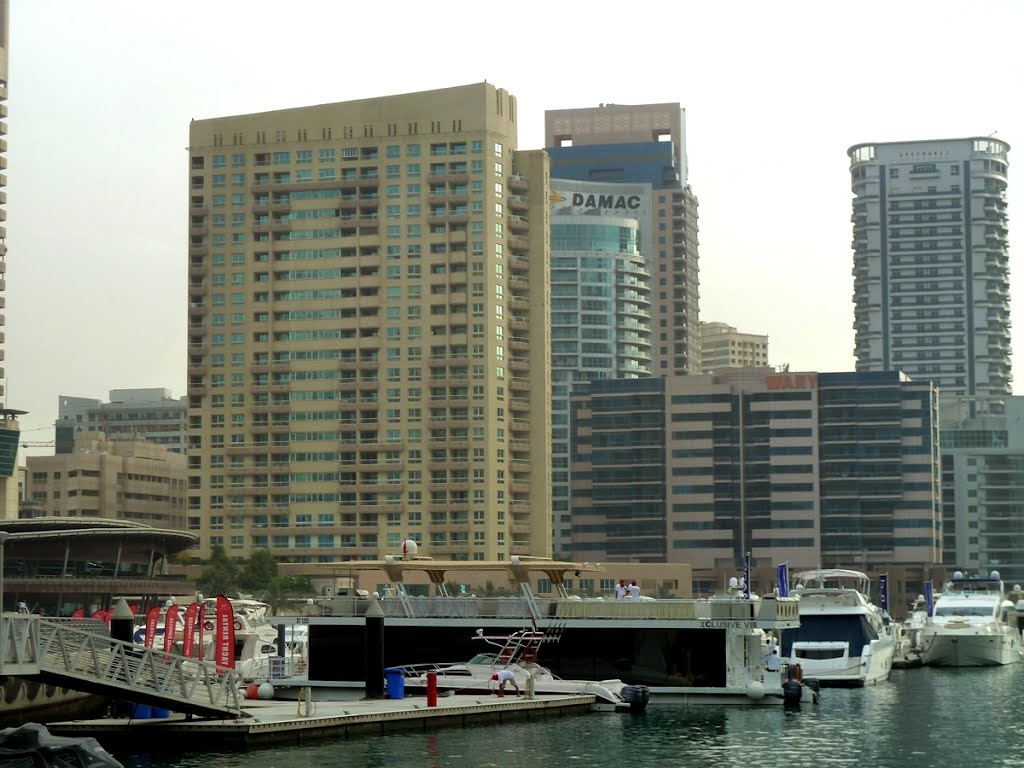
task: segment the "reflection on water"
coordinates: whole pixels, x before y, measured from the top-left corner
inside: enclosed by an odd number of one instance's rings
[[[780,707],[685,707],[655,703],[641,716],[603,714],[439,731],[432,734],[408,734],[315,742],[305,746],[271,747],[239,753],[208,753],[171,756],[117,755],[127,766],[161,768],[250,768],[256,760],[261,768],[356,766],[363,768],[533,768],[568,765],[637,767],[688,766],[823,768],[870,765],[874,768],[945,768],[949,766],[1018,766],[1024,737],[1024,664],[1005,667],[966,669],[920,669],[894,672],[890,682],[866,689],[825,689],[821,704],[790,713]]]

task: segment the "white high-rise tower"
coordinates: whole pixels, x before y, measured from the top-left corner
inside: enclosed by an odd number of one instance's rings
[[[855,349],[858,371],[902,370],[912,377],[936,382],[943,398],[998,400],[1011,392],[1009,296],[1006,199],[1008,143],[988,137],[854,145],[850,150],[853,202]]]

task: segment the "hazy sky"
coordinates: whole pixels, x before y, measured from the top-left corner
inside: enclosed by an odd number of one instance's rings
[[[113,388],[164,387],[185,395],[188,123],[195,119],[438,88],[488,80],[518,96],[520,149],[542,146],[544,109],[677,101],[686,109],[690,182],[700,201],[700,317],[770,336],[770,360],[797,370],[853,370],[850,198],[847,147],[858,142],[995,135],[1020,148],[1010,152],[1010,244],[1017,238],[1017,156],[1024,169],[1024,105],[1019,86],[1024,3],[1016,2],[667,2],[388,2],[223,0],[12,0],[10,27],[6,366],[10,407],[24,409],[24,439],[49,440],[60,394],[104,398]],[[1024,362],[1024,272],[1011,259],[1015,359]]]

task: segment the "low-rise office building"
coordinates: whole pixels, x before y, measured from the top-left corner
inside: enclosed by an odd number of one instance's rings
[[[713,588],[741,570],[748,552],[754,569],[788,563],[790,568],[845,567],[876,573],[905,568],[914,594],[942,560],[936,389],[928,382],[912,382],[900,373],[780,373],[768,368],[745,368],[714,375],[592,382],[574,401],[572,556],[580,560],[611,562],[690,562],[699,582]]]
[[[83,432],[75,435],[75,448],[72,453],[27,458],[26,509],[34,509],[41,515],[61,517],[89,517],[132,521],[168,529],[185,529],[186,457],[146,441],[129,438],[112,439],[100,432]]]

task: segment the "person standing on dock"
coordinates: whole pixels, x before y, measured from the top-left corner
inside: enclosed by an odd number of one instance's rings
[[[506,682],[510,682],[516,693],[517,697],[521,695],[518,685],[511,670],[503,669],[492,675],[491,679],[498,682],[498,690],[497,694],[500,698],[504,696],[504,690]]]
[[[630,599],[638,600],[640,596],[640,589],[635,580],[632,581],[628,589]]]
[[[627,590],[626,585],[624,579],[620,579],[618,583],[615,588],[615,599],[620,600],[625,598]]]

